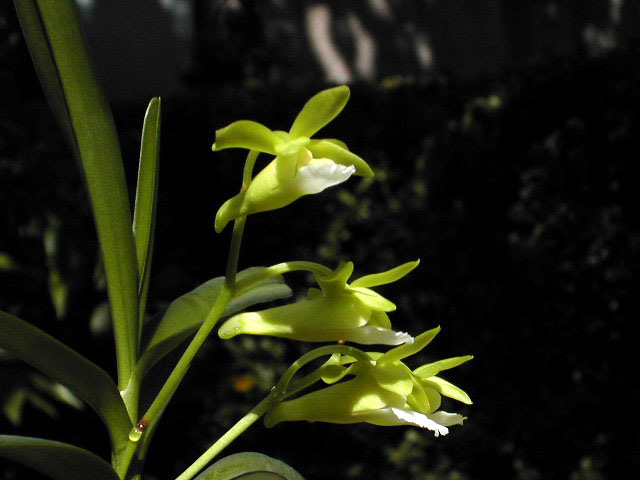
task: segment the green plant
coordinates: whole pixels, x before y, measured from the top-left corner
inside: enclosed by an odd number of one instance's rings
[[[111,444],[111,463],[86,450],[52,440],[0,435],[0,454],[56,478],[139,479],[155,429],[193,359],[219,321],[228,316],[218,333],[225,340],[239,334],[271,335],[313,342],[334,342],[307,352],[289,367],[267,397],[223,435],[177,478],[185,480],[195,477],[224,448],[264,414],[267,427],[283,421],[301,420],[340,423],[368,422],[378,425],[414,425],[433,430],[436,436],[447,433],[447,426],[463,423],[463,416],[439,411],[442,395],[470,404],[465,392],[437,376],[440,371],[455,367],[472,357],[454,357],[410,370],[402,361],[425,347],[439,331],[438,327],[416,337],[393,330],[387,313],[396,309],[394,304],[370,288],[399,280],[418,265],[417,261],[347,283],[355,268],[351,262],[342,263],[335,269],[303,260],[237,271],[244,226],[248,215],[278,209],[300,198],[346,181],[352,175],[373,176],[371,168],[341,141],[333,139],[316,140],[310,138],[340,113],[350,97],[346,86],[324,90],[310,99],[296,118],[289,132],[273,131],[253,121],[238,121],[216,132],[215,150],[241,148],[248,149],[240,193],[223,204],[215,218],[218,233],[230,222],[234,223],[225,276],[213,279],[173,301],[165,313],[147,321],[146,315],[156,214],[161,104],[159,97],[150,101],[144,120],[134,209],[131,215],[122,159],[111,113],[94,74],[73,1],[15,0],[23,31],[43,87],[82,174],[92,208],[105,273],[115,341],[117,382],[98,366],[43,331],[9,313],[0,312],[0,347],[67,387],[96,411],[107,429]],[[256,453],[229,456],[201,474],[199,478],[236,478],[247,473],[268,472],[279,478],[301,478],[292,468]],[[291,295],[282,275],[298,271],[311,272],[319,287],[310,289],[306,300],[257,312],[238,312],[251,306]],[[189,344],[147,409],[140,400],[142,384],[154,365],[188,339]],[[346,343],[395,345],[386,352],[365,352]],[[254,177],[253,170],[260,153],[271,154],[274,158]],[[325,356],[329,359],[314,368],[312,363]]]

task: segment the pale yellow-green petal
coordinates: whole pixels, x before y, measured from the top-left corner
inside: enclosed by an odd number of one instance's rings
[[[382,367],[376,367],[371,369],[371,374],[378,384],[385,389],[406,397],[410,394],[413,388],[413,381],[411,377],[411,371],[403,364],[399,363],[397,364],[389,364]]]
[[[408,404],[417,411],[424,414],[429,414],[437,410],[441,404],[441,397],[438,391],[432,387],[424,384],[421,380],[414,376],[414,387],[412,392],[408,398]]]
[[[392,329],[391,323],[389,317],[385,312],[381,311],[372,311],[370,319],[367,325],[373,326],[377,326],[383,328]]]
[[[335,118],[342,110],[348,101],[350,93],[348,87],[344,85],[324,90],[313,96],[304,106],[294,121],[289,133],[291,137],[295,138],[301,136],[306,137],[310,137]]]
[[[360,287],[349,287],[349,293],[355,297],[370,309],[378,311],[388,312],[396,310],[396,305],[372,290]]]
[[[431,377],[423,381],[425,385],[429,385],[438,390],[441,394],[459,401],[466,404],[473,404],[468,394],[458,387],[443,379],[438,377]]]
[[[360,176],[369,177],[373,176],[374,172],[366,162],[362,158],[350,151],[343,148],[332,141],[322,140],[314,140],[312,139],[307,147],[315,158],[327,158],[339,164],[347,166],[352,165],[356,168],[355,174]]]
[[[351,275],[354,269],[354,266],[352,262],[340,262],[340,263],[334,272],[330,275],[321,277],[316,276],[317,281],[325,295],[330,296],[338,295],[344,293],[347,287],[347,281]]]
[[[222,231],[228,222],[247,215],[273,210],[286,206],[301,197],[303,193],[297,190],[292,180],[295,175],[295,158],[277,157],[255,176],[247,188],[237,195],[223,204],[216,214],[215,228],[217,232]]]
[[[473,356],[469,355],[465,356],[462,356],[445,359],[421,366],[414,370],[414,374],[424,379],[437,375],[441,371],[453,368],[473,359]]]
[[[233,123],[223,128],[216,131],[216,141],[212,147],[214,151],[230,148],[244,148],[250,150],[254,150],[275,155],[276,146],[282,143],[282,140],[269,129],[263,125],[254,121],[242,120]]]
[[[437,327],[422,334],[415,338],[413,343],[408,343],[395,348],[385,353],[378,361],[379,364],[390,363],[397,361],[412,355],[418,352],[431,342],[440,331],[440,327]]]
[[[398,406],[404,402],[403,397],[381,388],[373,381],[365,376],[338,383],[302,396],[296,399],[282,402],[267,414],[265,418],[265,424],[269,427],[283,421],[320,421],[334,423],[354,423],[364,421],[354,416],[355,412],[374,409],[384,408],[388,406]]]
[[[344,366],[336,364],[326,365],[321,368],[321,377],[322,381],[328,384],[332,384],[337,382],[343,378],[348,374],[349,367]]]
[[[392,269],[381,273],[367,275],[359,278],[351,283],[351,287],[365,287],[369,288],[380,285],[392,283],[400,279],[405,276],[418,266],[421,260],[415,260],[417,261],[408,262]]]
[[[346,143],[340,140],[336,139],[332,139],[326,138],[328,139],[323,139],[321,140],[334,143],[337,145],[346,150],[350,150],[349,149]]]
[[[346,296],[334,299],[322,297],[311,300],[306,300],[257,312],[247,312],[233,316],[222,325],[218,333],[221,338],[227,339],[239,334],[269,335],[306,341],[326,341],[349,340],[349,331],[366,324],[370,312],[362,307],[357,301]]]

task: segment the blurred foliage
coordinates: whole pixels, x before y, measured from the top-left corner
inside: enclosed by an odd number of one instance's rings
[[[383,478],[429,480],[491,478],[592,480],[618,477],[639,466],[640,449],[633,412],[640,395],[633,364],[632,324],[638,317],[638,276],[640,241],[636,164],[640,156],[640,49],[632,47],[597,59],[577,58],[553,62],[467,85],[441,76],[425,85],[398,77],[379,86],[355,85],[347,109],[322,134],[339,136],[378,171],[374,180],[352,181],[321,196],[306,197],[282,212],[255,215],[248,224],[240,267],[304,258],[335,265],[339,259],[353,259],[360,274],[376,272],[420,256],[421,267],[402,281],[380,290],[399,306],[391,321],[400,328],[416,333],[440,324],[444,330],[422,360],[472,353],[476,359],[450,377],[469,392],[476,404],[462,411],[470,420],[442,439],[414,429],[379,428],[369,425],[283,424],[267,432],[258,424],[229,448],[228,453],[252,449],[282,459],[310,478]],[[14,20],[2,4],[0,56],[0,306],[50,332],[108,370],[113,370],[112,346],[94,233],[80,180],[38,86]],[[260,88],[194,88],[181,97],[164,99],[162,153],[157,240],[150,296],[151,313],[223,270],[228,237],[212,233],[216,208],[239,188],[243,156],[235,151],[210,154],[215,129],[239,118],[250,118],[278,128],[291,124],[293,114],[320,84],[286,92],[292,103],[283,104],[281,91]],[[206,345],[161,425],[148,461],[149,478],[167,478],[185,466],[266,394],[279,374],[307,346],[265,338],[243,337],[222,343],[215,337]],[[87,411],[60,407],[65,428],[28,406],[19,427],[0,419],[0,430],[70,441],[104,453],[103,432]],[[115,112],[130,182],[135,178],[140,127],[147,98],[137,104],[120,105]],[[33,373],[18,364],[0,363],[4,396],[24,388]],[[53,405],[49,394],[33,383],[29,390]],[[310,280],[305,275],[289,278],[301,288]],[[6,479],[23,470],[3,465]]]

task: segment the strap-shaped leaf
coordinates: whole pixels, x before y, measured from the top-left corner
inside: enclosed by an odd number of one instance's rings
[[[137,316],[137,278],[134,243],[131,228],[131,214],[120,150],[112,115],[103,93],[96,79],[81,29],[76,5],[73,0],[14,0],[24,34],[36,69],[55,115],[78,162],[87,188],[97,230],[106,275],[117,349],[119,384],[125,389],[135,363],[138,345]]]
[[[97,412],[107,427],[116,451],[123,447],[126,443],[131,424],[118,390],[109,375],[98,366],[46,333],[18,318],[0,310],[0,348],[5,349],[14,355],[67,387],[84,400]]]
[[[117,474],[105,460],[86,450],[72,445],[55,441],[37,438],[8,435],[0,435],[0,456],[7,458],[27,466],[55,480],[118,480]]]
[[[157,323],[150,325],[148,331],[149,340],[137,366],[138,374],[141,378],[160,359],[178,346],[198,329],[206,317],[221,291],[224,281],[224,277],[217,277],[208,281],[172,302],[167,310]],[[239,292],[235,295],[224,314],[226,316],[253,305],[291,296],[291,290],[283,281],[282,277],[271,277],[252,284],[248,284]],[[252,275],[259,273],[260,267],[253,267],[238,273],[238,282]]]
[[[298,472],[288,465],[281,461],[260,453],[250,452],[244,452],[225,457],[212,465],[197,476],[194,480],[305,480]]]
[[[159,170],[160,125],[161,105],[160,98],[155,97],[150,101],[145,115],[142,134],[137,185],[133,221],[133,233],[135,242],[138,273],[138,282],[139,332],[141,330],[145,312],[151,266],[156,218],[156,211]]]

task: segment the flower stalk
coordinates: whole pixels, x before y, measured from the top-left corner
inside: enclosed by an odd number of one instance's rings
[[[213,444],[190,466],[181,474],[175,480],[190,480],[198,473],[226,447],[267,412],[272,409],[274,405],[278,403],[282,397],[281,391],[277,387],[272,390],[270,394],[233,426]]]

